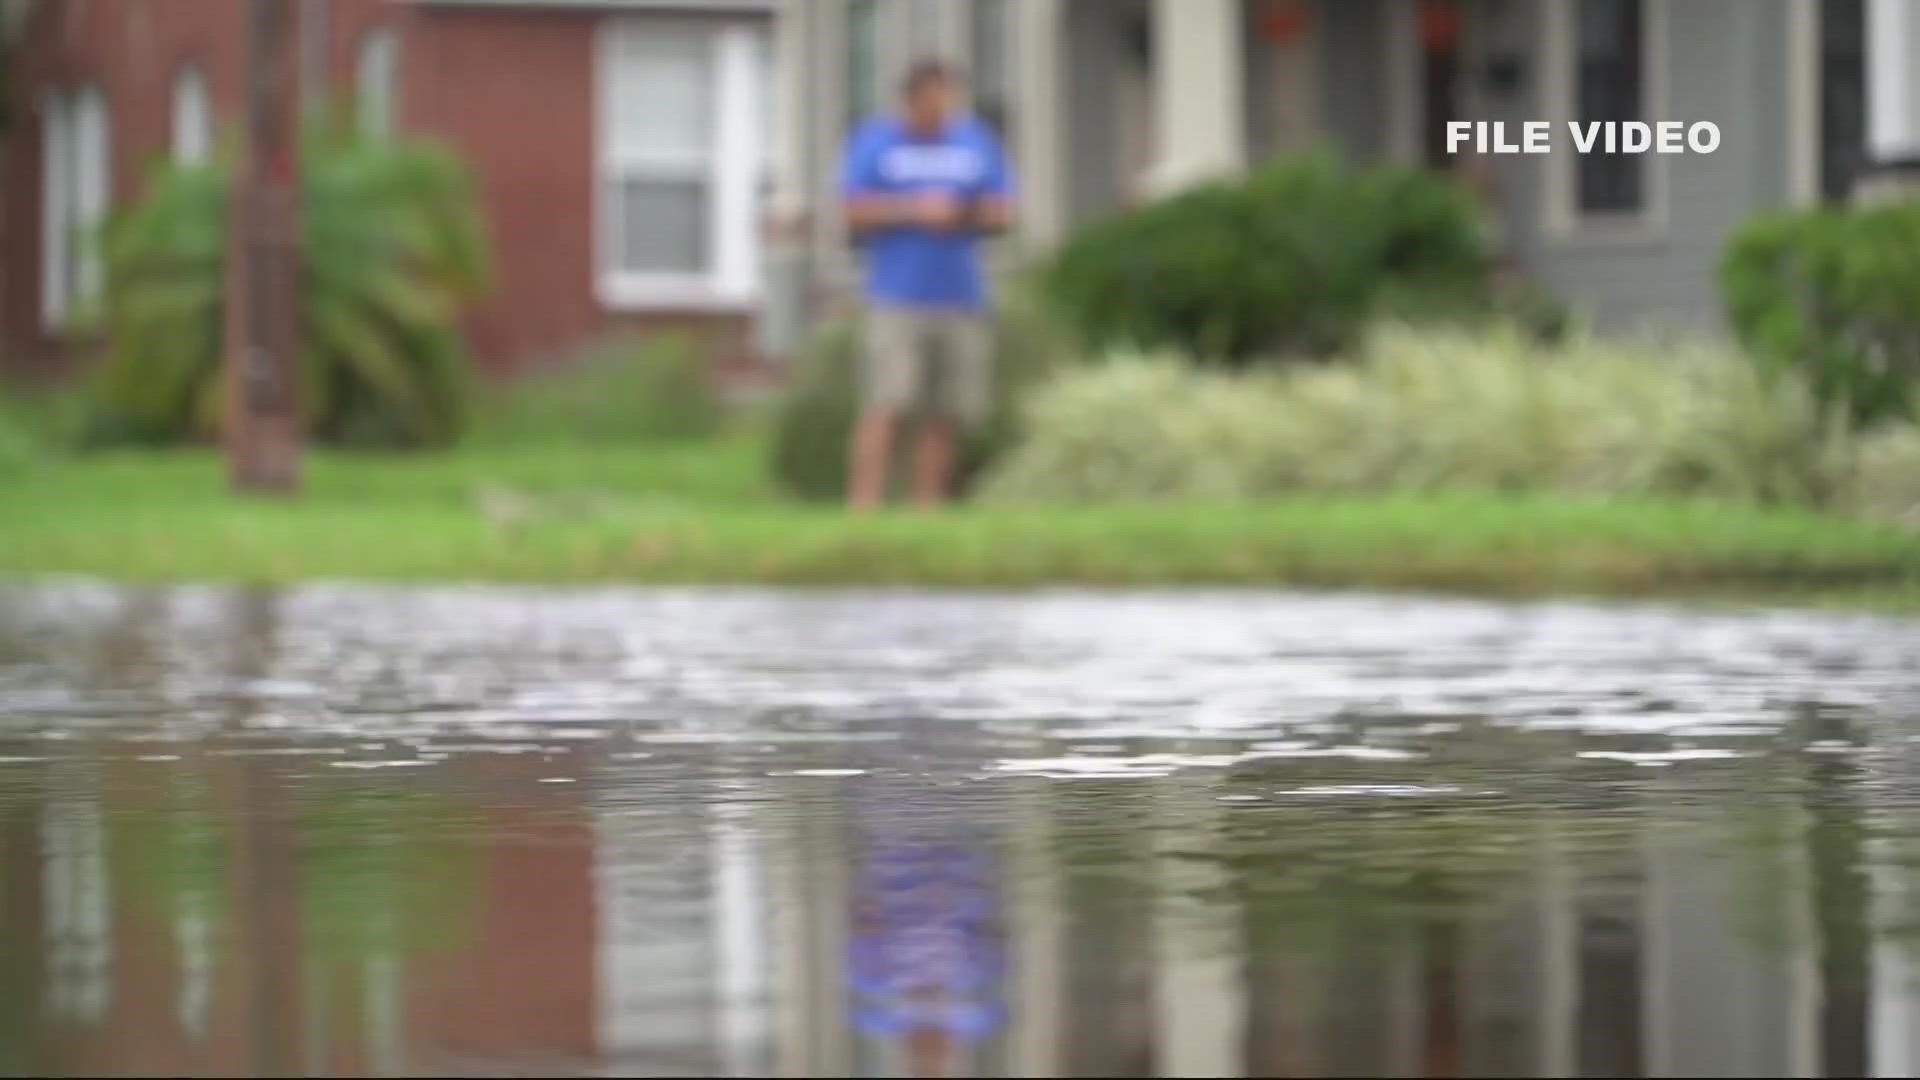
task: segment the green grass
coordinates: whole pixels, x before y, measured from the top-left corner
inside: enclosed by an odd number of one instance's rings
[[[1494,595],[1569,594],[1817,601],[1920,607],[1920,536],[1897,528],[1806,513],[1664,503],[1593,503],[1472,495],[1314,498],[1219,506],[901,510],[866,516],[781,500],[765,480],[765,448],[755,439],[735,438],[698,445],[525,448],[412,458],[313,453],[303,496],[291,501],[236,498],[226,491],[221,463],[212,452],[133,453],[57,459],[0,481],[0,577],[79,573],[131,580],[239,580],[265,582],[322,579],[909,585],[1003,587],[1054,585],[1273,585],[1432,590]]]

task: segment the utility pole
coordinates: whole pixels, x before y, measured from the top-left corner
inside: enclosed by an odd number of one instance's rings
[[[232,192],[225,330],[227,413],[225,433],[231,485],[240,492],[290,494],[299,488],[302,432],[298,403],[301,285],[299,139],[300,25],[294,0],[248,0],[250,24],[244,149]]]

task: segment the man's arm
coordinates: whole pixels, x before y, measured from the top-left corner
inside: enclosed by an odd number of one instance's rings
[[[868,191],[851,191],[843,194],[843,210],[848,229],[856,234],[875,229],[920,223],[923,216],[918,204],[909,198],[898,195]]]
[[[971,203],[968,224],[978,231],[988,235],[996,235],[1007,231],[1013,226],[1015,215],[1015,180],[1012,169],[998,140],[989,134],[985,137],[988,166],[981,188]]]

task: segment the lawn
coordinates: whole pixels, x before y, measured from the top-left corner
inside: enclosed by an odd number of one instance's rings
[[[1573,594],[1920,606],[1920,534],[1805,512],[1665,503],[1608,503],[1471,495],[1293,499],[1259,504],[1028,509],[970,507],[934,512],[899,510],[865,516],[784,500],[769,487],[761,444],[741,438],[684,445],[520,448],[413,457],[312,454],[304,494],[292,501],[235,498],[225,490],[221,461],[208,452],[129,453],[57,459],[0,481],[0,577],[80,573],[129,580],[439,580],[1023,587],[1045,585],[1268,585],[1430,590],[1490,595]]]

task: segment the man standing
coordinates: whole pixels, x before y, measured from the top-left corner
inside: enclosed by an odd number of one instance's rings
[[[986,420],[992,404],[993,336],[980,249],[983,235],[1004,230],[1011,221],[1013,182],[1001,145],[989,126],[973,115],[955,114],[958,74],[938,60],[916,62],[905,78],[901,113],[867,120],[850,138],[844,161],[842,191],[849,228],[862,248],[866,307],[861,378],[862,407],[850,448],[848,495],[854,508],[873,508],[884,500],[896,442],[907,414],[919,413],[918,436],[913,455],[913,496],[923,506],[943,502],[952,491],[959,428]]]

